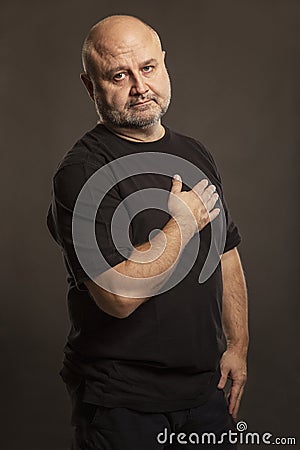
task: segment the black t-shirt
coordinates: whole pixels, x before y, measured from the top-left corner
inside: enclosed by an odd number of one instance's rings
[[[84,239],[78,244],[87,259],[91,256],[91,272],[83,268],[74,247],[72,231],[72,218],[77,199],[87,181],[96,174],[102,173],[90,197],[95,203],[95,196],[104,197],[95,217],[95,237],[105,261],[112,267],[128,258],[132,249],[119,228],[117,246],[111,231],[112,218],[119,205],[123,205],[129,223],[127,233],[133,246],[148,241],[150,231],[162,229],[170,218],[167,208],[167,201],[172,182],[171,178],[176,172],[182,176],[184,184],[183,190],[189,190],[199,179],[199,170],[216,186],[223,204],[226,220],[224,253],[240,244],[240,235],[230,216],[224,199],[220,177],[212,156],[198,141],[167,129],[164,137],[158,141],[142,143],[124,140],[98,124],[94,129],[84,135],[64,157],[53,178],[53,197],[47,220],[50,232],[61,248],[68,275],[68,305],[71,327],[65,348],[64,364],[61,374],[71,391],[83,385],[83,401],[110,407],[125,407],[148,412],[169,411],[193,407],[203,403],[218,383],[220,358],[226,347],[221,321],[222,303],[222,288],[221,265],[217,264],[215,269],[205,282],[199,283],[199,274],[204,266],[209,251],[212,233],[210,224],[200,232],[200,248],[182,280],[169,289],[155,295],[136,309],[131,315],[124,319],[115,318],[99,309],[84,284],[85,280],[106,270],[105,263],[101,262],[97,265],[97,255]],[[196,244],[195,235],[187,245],[177,266],[182,271],[195,253]],[[159,188],[158,197],[162,206],[157,208],[153,205],[142,211],[143,194]],[[89,213],[84,217],[84,208],[80,212],[82,221],[88,223],[90,219]],[[138,192],[142,195],[127,204],[126,200]],[[109,166],[109,171],[104,174],[97,170]],[[194,166],[185,168],[183,159]],[[136,212],[133,205],[140,203]],[[172,283],[172,275],[168,282]]]

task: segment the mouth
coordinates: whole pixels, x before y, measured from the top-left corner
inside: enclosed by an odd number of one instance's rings
[[[133,104],[132,103],[130,107],[132,108],[133,107],[140,107],[149,103],[153,101],[152,99],[146,99],[148,100],[142,101],[137,102]]]

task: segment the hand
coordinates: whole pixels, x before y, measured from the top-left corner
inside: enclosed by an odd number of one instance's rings
[[[185,224],[189,225],[194,224],[194,232],[200,231],[210,222],[215,219],[221,210],[218,208],[213,209],[219,197],[217,193],[214,185],[208,185],[208,180],[204,179],[195,185],[190,191],[184,192],[181,191],[182,187],[182,180],[177,174],[172,181],[172,186],[168,202],[169,213],[176,219],[178,219]]]
[[[229,377],[232,381],[232,382],[229,394],[229,412],[235,419],[237,416],[247,377],[247,368],[246,357],[245,352],[242,352],[233,348],[228,348],[222,356],[220,363],[221,373],[221,377],[219,381],[218,388],[223,390]]]

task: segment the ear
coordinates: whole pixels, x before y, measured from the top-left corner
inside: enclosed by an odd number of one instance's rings
[[[166,53],[167,52],[163,50],[162,52],[163,54],[163,59],[165,60]]]
[[[88,92],[89,95],[92,101],[94,101],[94,88],[93,84],[91,80],[86,73],[81,73],[80,76],[81,80],[83,83]]]

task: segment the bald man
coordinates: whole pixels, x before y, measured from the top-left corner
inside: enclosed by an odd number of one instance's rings
[[[109,16],[92,27],[84,41],[82,53],[84,72],[80,75],[99,117],[97,125],[83,136],[63,158],[53,178],[53,197],[48,216],[48,228],[62,250],[68,277],[68,304],[71,328],[65,348],[65,357],[61,375],[66,384],[72,400],[73,450],[152,450],[162,448],[211,448],[216,441],[221,448],[235,449],[234,425],[246,379],[246,358],[248,342],[246,287],[237,247],[241,239],[237,227],[232,220],[224,198],[220,177],[212,156],[200,142],[172,131],[160,122],[169,105],[171,96],[170,82],[159,37],[151,27],[134,16]],[[209,274],[199,283],[199,276],[207,266],[207,260],[213,261]],[[227,378],[231,379],[228,400],[224,393]],[[218,236],[224,235],[223,247],[214,236],[215,230]],[[211,260],[211,248],[216,248],[215,255]]]

